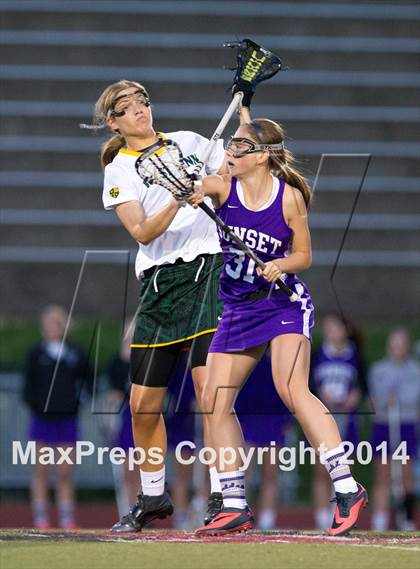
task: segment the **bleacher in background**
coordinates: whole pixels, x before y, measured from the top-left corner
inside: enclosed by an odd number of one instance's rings
[[[40,307],[51,301],[70,306],[85,250],[134,250],[133,244],[112,213],[103,212],[101,200],[101,175],[98,156],[101,139],[78,129],[79,122],[89,122],[95,100],[108,83],[124,78],[144,82],[151,94],[156,126],[165,131],[190,129],[210,136],[228,103],[232,72],[222,68],[233,63],[233,54],[221,47],[222,42],[249,36],[279,54],[290,69],[258,88],[252,115],[269,117],[284,124],[288,137],[287,145],[300,157],[301,166],[315,185],[314,207],[310,214],[315,264],[305,277],[320,313],[335,306],[331,275],[338,259],[332,282],[344,311],[359,319],[414,319],[413,307],[418,306],[419,232],[419,86],[420,8],[417,2],[371,3],[175,1],[48,0],[8,2],[0,0],[2,19],[1,111],[4,116],[0,141],[2,174],[1,277],[8,298],[2,310],[9,316],[37,316]],[[88,289],[78,305],[82,313],[95,316],[107,304],[110,315],[120,314],[120,302],[114,302],[111,292],[124,288],[114,263],[121,262],[117,256],[97,259]],[[130,289],[135,304],[136,283],[131,268]],[[365,173],[365,179],[355,208],[355,201]],[[337,256],[348,226],[342,253]]]

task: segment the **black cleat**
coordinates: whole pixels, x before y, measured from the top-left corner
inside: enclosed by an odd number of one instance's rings
[[[204,518],[204,525],[208,525],[216,516],[221,510],[223,506],[223,498],[222,493],[218,492],[214,492],[209,495],[207,505],[207,511]]]
[[[163,519],[169,516],[173,513],[173,504],[167,490],[162,495],[154,496],[145,495],[141,492],[138,496],[138,500],[127,515],[123,516],[120,521],[115,524],[110,530],[115,533],[134,532],[138,532],[147,524],[156,519]]]

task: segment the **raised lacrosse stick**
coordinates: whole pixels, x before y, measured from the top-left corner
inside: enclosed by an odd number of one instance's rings
[[[244,39],[239,42],[231,42],[223,44],[223,47],[227,47],[236,49],[236,55],[237,65],[235,69],[235,74],[232,87],[236,85],[247,87],[254,91],[257,84],[270,78],[282,69],[282,63],[279,57],[268,50],[249,39]],[[232,101],[213,134],[200,161],[194,170],[193,175],[198,176],[209,158],[218,139],[219,139],[231,117],[242,102],[243,93],[239,91],[234,94]]]
[[[135,168],[140,177],[151,179],[156,184],[161,186],[169,191],[177,201],[185,203],[194,191],[195,175],[188,172],[185,166],[182,152],[179,146],[174,140],[161,140],[143,151],[135,162]],[[263,270],[266,265],[233,231],[204,201],[198,205],[229,237],[250,258]],[[280,278],[274,282],[288,295],[291,301],[295,301],[298,297]]]

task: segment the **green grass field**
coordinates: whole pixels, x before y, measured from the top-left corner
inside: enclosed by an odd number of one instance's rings
[[[375,534],[364,532],[352,534],[352,538],[326,543],[325,537],[308,532],[292,535],[288,532],[262,533],[244,537],[226,538],[208,542],[197,542],[193,535],[182,532],[148,532],[148,537],[125,540],[117,540],[101,533],[93,535],[83,531],[66,538],[63,534],[48,536],[45,532],[41,535],[17,530],[3,530],[0,534],[0,569],[43,569],[47,567],[56,567],[60,569],[121,569],[137,567],[144,569],[260,569],[292,568],[331,569],[373,569],[377,568],[416,569],[420,567],[420,534],[384,534],[379,537]],[[296,542],[300,539],[307,542]]]

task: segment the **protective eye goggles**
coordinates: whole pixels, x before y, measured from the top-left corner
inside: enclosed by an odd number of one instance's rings
[[[134,104],[142,105],[146,107],[150,107],[150,101],[148,96],[146,92],[140,89],[139,89],[130,94],[123,95],[116,97],[112,103],[108,112],[108,117],[120,117],[124,116],[129,107]]]
[[[267,150],[271,152],[279,151],[284,149],[284,143],[274,144],[264,144],[258,143],[250,139],[246,138],[240,138],[230,137],[225,143],[225,150],[231,154],[235,158],[239,158],[252,153],[259,152]]]

